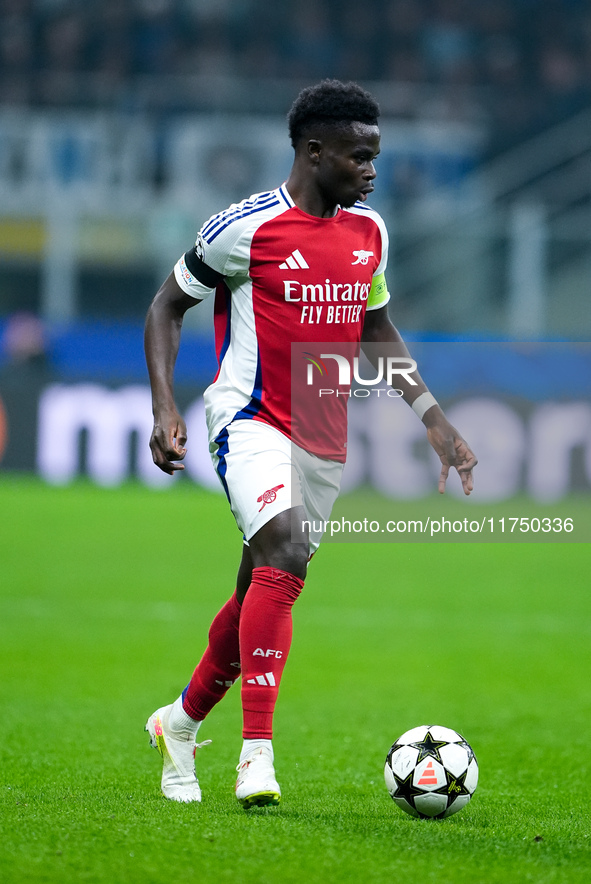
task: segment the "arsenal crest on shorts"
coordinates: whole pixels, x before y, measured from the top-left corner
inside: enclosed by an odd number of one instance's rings
[[[284,484],[280,484],[266,491],[262,495],[257,498],[257,503],[262,501],[262,505],[258,512],[261,512],[264,507],[268,504],[272,503],[276,500],[277,496],[277,491],[285,486]]]

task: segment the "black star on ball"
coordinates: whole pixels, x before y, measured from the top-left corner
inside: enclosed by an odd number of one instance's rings
[[[393,797],[405,799],[410,806],[415,809],[414,797],[423,794],[421,789],[418,789],[413,786],[412,782],[414,771],[413,769],[405,779],[398,777],[394,771],[392,771],[396,784],[396,789]]]
[[[464,773],[457,777],[454,776],[445,768],[446,780],[446,784],[438,789],[434,790],[433,794],[442,794],[448,796],[447,807],[448,809],[460,795],[470,795],[469,791],[465,786],[465,781],[468,771],[464,771]]]
[[[422,741],[415,742],[410,744],[413,748],[419,749],[419,753],[416,764],[420,763],[425,757],[432,757],[441,763],[443,763],[439,753],[439,749],[447,744],[447,741],[437,741],[433,739],[430,731],[428,731]]]

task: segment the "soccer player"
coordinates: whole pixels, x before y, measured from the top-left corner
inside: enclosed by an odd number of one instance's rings
[[[194,246],[178,262],[152,302],[146,320],[145,345],[153,398],[154,427],[150,443],[155,464],[170,475],[183,468],[187,428],[174,402],[173,375],[184,312],[215,292],[215,333],[219,370],[205,397],[211,456],[244,539],[235,591],[212,621],[208,646],[181,696],[151,715],[145,727],[163,759],[162,791],[167,798],[182,802],[201,801],[194,760],[197,733],[206,716],[240,675],[244,741],[239,761],[235,796],[244,807],[279,804],[280,790],[273,767],[272,722],[276,699],[292,636],[291,609],[303,587],[309,559],[320,543],[320,532],[305,532],[293,539],[292,526],[308,518],[327,519],[337,494],[345,455],[345,431],[340,410],[346,397],[338,397],[318,439],[299,445],[292,420],[290,372],[291,344],[301,342],[340,342],[349,346],[384,344],[403,347],[401,337],[388,318],[386,282],[387,234],[382,218],[365,204],[376,176],[374,161],[380,148],[379,109],[373,97],[356,84],[327,80],[301,91],[287,116],[295,157],[287,182],[271,192],[258,194],[212,217],[201,229]],[[466,494],[472,492],[475,456],[448,420],[417,373],[414,385],[402,376],[397,386],[425,425],[429,441],[442,460],[439,489],[443,493],[450,466],[457,468]]]

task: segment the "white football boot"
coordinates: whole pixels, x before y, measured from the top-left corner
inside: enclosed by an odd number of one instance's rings
[[[197,744],[194,738],[173,733],[168,726],[170,712],[172,704],[159,709],[150,716],[144,729],[149,733],[151,746],[157,749],[163,760],[161,787],[162,792],[167,799],[185,803],[201,801],[201,792],[195,770],[195,757],[196,749],[208,744],[210,740]]]
[[[274,759],[272,749],[264,747],[255,750],[237,766],[238,775],[235,790],[237,799],[246,810],[257,805],[258,807],[280,804],[281,790],[276,780],[273,763]]]

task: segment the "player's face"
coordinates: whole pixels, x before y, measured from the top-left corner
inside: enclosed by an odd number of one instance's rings
[[[358,200],[365,201],[374,188],[373,184],[376,174],[373,162],[380,149],[380,136],[378,127],[361,123],[354,122],[345,130],[338,131],[321,141],[318,156],[317,175],[316,182],[327,205],[350,207]]]

